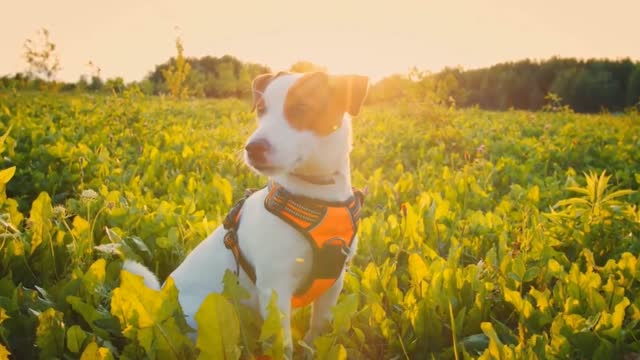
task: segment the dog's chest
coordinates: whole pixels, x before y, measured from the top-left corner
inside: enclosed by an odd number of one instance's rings
[[[256,269],[258,283],[261,278],[273,276],[285,277],[290,277],[295,286],[301,282],[309,273],[311,269],[313,251],[311,246],[301,233],[265,209],[264,202],[267,192],[266,188],[255,193],[245,201],[242,211],[238,235],[241,250]]]

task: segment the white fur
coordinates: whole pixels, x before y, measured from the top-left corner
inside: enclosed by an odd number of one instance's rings
[[[137,262],[129,260],[125,260],[123,264],[123,269],[135,274],[142,276],[145,286],[155,290],[160,290],[161,286],[156,276],[147,268],[143,265]]]
[[[266,158],[277,170],[266,174],[274,179],[292,193],[329,201],[344,201],[352,195],[349,164],[349,154],[351,146],[351,118],[345,114],[341,126],[333,133],[322,138],[309,131],[298,131],[290,127],[283,114],[283,107],[287,91],[299,76],[291,74],[277,77],[265,89],[263,96],[266,106],[266,111],[259,121],[257,130],[251,135],[247,142],[257,139],[266,139],[272,147]],[[254,266],[257,274],[257,281],[255,286],[241,269],[240,282],[253,296],[247,303],[258,308],[264,317],[273,290],[277,292],[280,311],[285,315],[282,322],[288,354],[291,354],[292,346],[290,325],[291,305],[291,296],[309,273],[312,262],[312,249],[308,242],[300,233],[264,208],[264,199],[267,193],[266,189],[262,189],[247,199],[243,207],[241,221],[238,233],[241,251]],[[179,291],[179,299],[190,326],[197,328],[194,316],[206,296],[212,292],[221,292],[223,274],[228,269],[236,270],[236,265],[232,254],[223,244],[224,229],[220,226],[188,255],[184,261],[171,275]],[[305,340],[309,345],[331,318],[331,311],[344,284],[342,275],[332,288],[315,301],[313,308],[310,327]],[[314,185],[289,175],[292,171],[303,170],[311,164],[317,175],[337,173],[334,177],[335,185]],[[148,286],[157,288],[157,281],[152,273],[141,265],[129,261],[125,263],[125,270],[144,276]],[[357,238],[353,242],[351,255],[356,251]]]

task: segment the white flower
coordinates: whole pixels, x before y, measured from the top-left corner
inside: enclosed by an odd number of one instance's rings
[[[53,207],[53,212],[55,215],[63,217],[66,216],[66,211],[65,207],[61,205],[56,205],[58,206]]]
[[[98,196],[99,196],[97,192],[91,189],[86,189],[88,190],[84,190],[81,194],[81,198],[85,199],[89,199],[93,200],[98,198]]]

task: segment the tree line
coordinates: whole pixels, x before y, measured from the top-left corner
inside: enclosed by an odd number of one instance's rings
[[[617,60],[599,59],[585,60],[555,57],[544,61],[525,60],[498,64],[487,68],[468,70],[460,68],[448,68],[436,73],[422,72],[415,68],[406,74],[391,75],[373,84],[367,100],[369,104],[403,101],[430,101],[429,97],[436,97],[436,103],[454,104],[459,107],[478,106],[485,109],[496,110],[518,109],[541,110],[551,99],[555,103],[560,102],[578,112],[621,111],[633,107],[640,108],[640,62],[624,59]],[[122,78],[102,79],[99,68],[91,63],[92,75],[82,75],[77,82],[60,82],[55,80],[56,73],[60,68],[54,45],[49,39],[49,34],[44,28],[40,34],[39,42],[30,40],[25,41],[25,57],[30,69],[24,73],[0,77],[0,89],[33,90],[51,89],[55,91],[76,92],[119,92],[134,85],[146,94],[153,95],[168,94],[176,97],[247,98],[251,95],[250,89],[251,81],[257,75],[272,71],[266,65],[244,62],[230,55],[220,57],[208,56],[197,58],[183,57],[181,39],[176,40],[177,55],[156,66],[142,81],[127,83]],[[300,72],[326,69],[310,62],[301,61],[292,65],[289,70]]]
[[[578,112],[621,111],[631,107],[638,107],[640,102],[640,63],[627,59],[618,60],[598,59],[584,60],[554,57],[548,60],[540,61],[525,60],[499,64],[486,68],[467,70],[459,68],[449,68],[437,73],[417,76],[405,75],[393,75],[385,78],[373,85],[370,95],[370,103],[394,101],[409,96],[416,82],[428,82],[445,96],[452,99],[458,107],[467,107],[477,105],[481,108],[493,110],[521,109],[538,110],[547,104],[550,94],[560,98],[563,104]]]

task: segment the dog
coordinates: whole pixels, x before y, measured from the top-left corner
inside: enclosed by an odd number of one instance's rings
[[[222,225],[197,246],[170,275],[179,291],[179,301],[190,326],[197,329],[194,316],[207,295],[213,292],[222,292],[222,278],[227,269],[237,271],[240,284],[252,294],[248,304],[258,309],[264,318],[273,292],[277,293],[277,306],[284,315],[282,322],[286,353],[290,358],[292,351],[290,316],[293,307],[313,303],[309,330],[303,340],[308,344],[313,344],[313,339],[321,333],[331,320],[331,309],[336,303],[343,286],[345,263],[352,258],[357,248],[357,223],[362,196],[356,196],[351,184],[349,155],[352,147],[352,117],[359,113],[369,87],[367,77],[354,75],[336,76],[324,72],[298,73],[281,72],[259,75],[252,81],[253,108],[257,113],[258,127],[246,142],[243,159],[251,169],[269,178],[269,186],[253,193],[236,206]],[[123,269],[143,277],[147,287],[159,289],[160,285],[154,274],[145,267],[132,261],[125,261]],[[311,274],[328,277],[329,281],[309,279]],[[300,295],[301,286],[314,293]],[[297,220],[292,214],[303,214]]]

